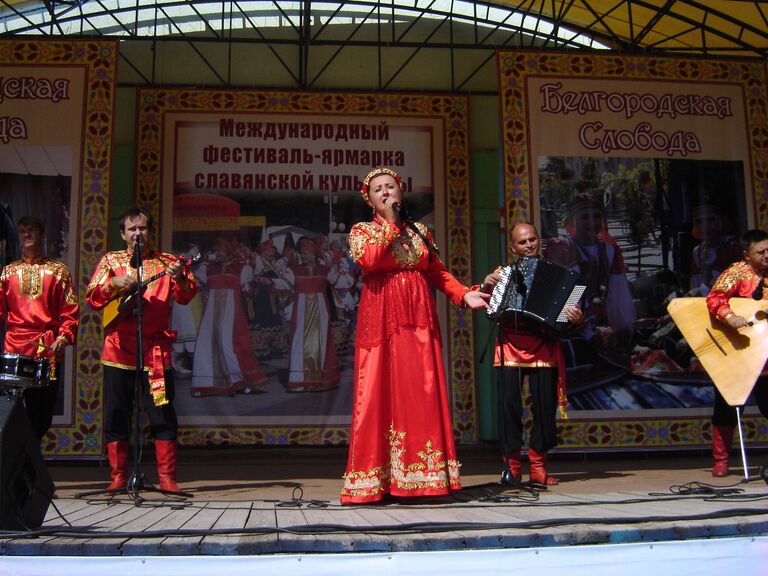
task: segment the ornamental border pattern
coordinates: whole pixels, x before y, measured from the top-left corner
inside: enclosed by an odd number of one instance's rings
[[[514,50],[502,50],[497,53],[501,115],[505,196],[505,215],[508,231],[514,221],[530,221],[532,194],[530,187],[529,144],[525,85],[528,75],[642,79],[733,84],[743,87],[747,137],[751,152],[753,189],[756,225],[764,230],[768,224],[768,98],[765,63],[758,61],[709,60],[655,56],[634,56],[611,53],[601,54]],[[627,419],[619,417],[615,419],[592,420],[575,418],[558,423],[562,449],[602,448],[687,447],[709,444],[711,439],[709,420],[700,417]],[[745,439],[751,442],[768,442],[768,425],[758,417],[744,419]]]
[[[448,267],[462,283],[471,284],[471,220],[467,218],[471,208],[469,154],[469,101],[462,96],[418,94],[324,93],[270,90],[141,89],[138,95],[136,200],[138,205],[149,209],[161,225],[162,150],[164,118],[167,112],[252,112],[306,114],[333,114],[429,117],[442,119],[445,130],[445,167],[447,228],[446,232]],[[454,433],[460,443],[473,443],[479,440],[475,384],[474,334],[472,312],[451,306],[448,317],[450,364],[448,369],[451,382]],[[239,444],[344,444],[349,440],[348,426],[298,427],[255,426],[251,427],[179,427],[179,441],[185,445]]]
[[[0,40],[0,64],[14,66],[78,67],[86,70],[86,86],[84,90],[80,209],[79,214],[72,214],[72,221],[79,223],[79,241],[75,265],[71,272],[80,304],[80,324],[74,358],[76,363],[73,386],[72,424],[68,426],[53,426],[40,445],[47,455],[66,456],[94,456],[102,454],[102,396],[100,355],[102,343],[101,320],[99,313],[91,311],[85,304],[85,291],[91,275],[107,246],[112,153],[113,124],[118,52],[118,42],[113,40],[29,40]]]

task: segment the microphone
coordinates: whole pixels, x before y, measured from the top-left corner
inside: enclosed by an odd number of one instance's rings
[[[763,290],[765,282],[765,277],[761,275],[760,281],[752,294],[752,298],[757,301],[763,299]]]
[[[394,202],[392,206],[393,210],[395,214],[400,216],[402,220],[407,221],[409,220],[409,216],[406,208],[404,203],[398,202]]]
[[[130,262],[130,266],[135,269],[140,266],[141,256],[141,248],[142,240],[139,234],[135,239],[135,246]]]

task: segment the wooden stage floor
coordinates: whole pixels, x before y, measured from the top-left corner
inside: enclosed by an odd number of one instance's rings
[[[458,550],[665,541],[701,538],[768,535],[768,487],[757,470],[768,463],[768,450],[749,449],[751,481],[745,483],[739,467],[728,478],[712,479],[706,453],[553,454],[548,469],[561,480],[561,485],[536,493],[497,486],[499,467],[494,447],[461,448],[463,490],[452,497],[390,502],[370,506],[340,507],[338,499],[346,452],[344,448],[306,448],[180,449],[178,483],[194,497],[181,500],[142,490],[138,502],[124,495],[110,500],[102,496],[77,499],[76,494],[105,487],[110,472],[103,462],[48,462],[57,494],[42,527],[34,533],[0,533],[0,555],[82,555],[226,555],[390,551]],[[146,474],[147,486],[156,479],[153,454],[148,453],[140,469]]]

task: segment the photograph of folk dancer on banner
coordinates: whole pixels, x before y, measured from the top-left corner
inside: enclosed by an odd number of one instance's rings
[[[746,200],[742,162],[625,158],[539,157],[538,170],[542,256],[578,272],[587,287],[581,302],[585,323],[577,330],[570,330],[562,340],[567,366],[569,408],[587,411],[697,408],[713,406],[714,390],[710,380],[665,309],[671,299],[681,296],[705,296],[720,272],[742,257],[737,237],[746,229]]]
[[[173,253],[195,259],[192,269],[201,291],[189,305],[173,307],[171,328],[177,332],[172,356],[178,391],[176,405],[182,425],[228,423],[253,424],[271,417],[312,417],[312,421],[348,422],[352,401],[354,345],[362,283],[361,267],[351,258],[348,237],[352,224],[370,217],[370,212],[359,201],[359,190],[321,194],[314,190],[288,195],[268,192],[232,193],[179,192],[173,198]],[[434,204],[432,193],[414,192],[408,205],[424,221],[431,222]]]

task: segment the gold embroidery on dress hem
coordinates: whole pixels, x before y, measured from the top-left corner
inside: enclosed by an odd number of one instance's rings
[[[427,440],[424,448],[416,453],[420,460],[406,464],[404,461],[405,451],[403,444],[407,432],[396,431],[391,424],[388,435],[390,450],[390,461],[383,468],[379,466],[367,471],[351,471],[345,475],[345,482],[342,494],[353,496],[364,496],[377,494],[392,486],[404,490],[417,490],[427,488],[444,488],[458,484],[460,463],[455,460],[444,460],[442,451],[433,449],[432,440]]]

